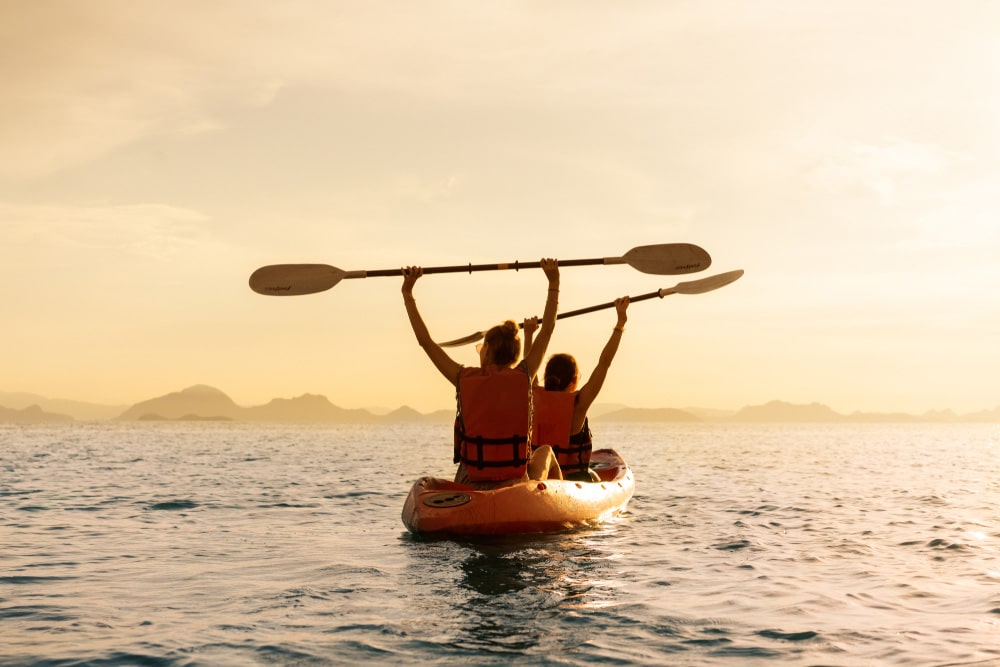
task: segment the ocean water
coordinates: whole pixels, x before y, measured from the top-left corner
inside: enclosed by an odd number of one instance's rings
[[[991,425],[594,425],[597,443],[619,449],[636,472],[637,490],[627,514],[604,526],[568,534],[470,542],[414,540],[398,516],[410,484],[422,474],[451,475],[449,429],[440,425],[359,427],[260,426],[201,423],[0,427],[0,665],[325,665],[329,664],[546,665],[1000,665],[1000,427]]]

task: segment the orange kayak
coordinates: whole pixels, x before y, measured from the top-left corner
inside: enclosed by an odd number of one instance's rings
[[[427,536],[504,535],[563,531],[598,524],[624,511],[633,494],[635,482],[631,470],[615,450],[604,449],[592,452],[591,467],[600,477],[600,482],[584,482],[557,480],[531,480],[491,490],[477,490],[467,485],[439,478],[423,477],[416,481],[410,491],[402,511],[402,520],[407,529],[416,535]]]

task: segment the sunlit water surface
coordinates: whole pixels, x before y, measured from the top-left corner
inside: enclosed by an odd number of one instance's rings
[[[404,531],[399,513],[410,484],[422,474],[451,475],[448,426],[311,427],[198,424],[94,425],[0,428],[0,665],[275,665],[372,664],[577,665],[1000,665],[1000,429],[995,425],[594,425],[599,445],[617,447],[634,468],[638,487],[628,514],[604,527],[571,534],[481,542],[419,541]]]

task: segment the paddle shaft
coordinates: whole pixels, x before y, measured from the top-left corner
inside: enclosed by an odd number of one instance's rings
[[[591,306],[558,314],[555,319],[561,319],[589,313],[614,307],[616,302],[613,301],[605,303]],[[630,303],[633,303],[658,297],[662,298],[668,295],[676,293],[674,289],[663,289],[645,294],[629,297]],[[521,326],[523,329],[523,322]]]
[[[541,261],[527,262],[516,261],[512,263],[473,264],[422,268],[423,274],[475,272],[484,271],[534,269],[541,267]],[[625,264],[627,260],[623,257],[559,260],[559,267],[598,265]],[[401,275],[401,269],[390,269],[366,271],[350,271],[344,272],[343,278],[388,277]]]
[[[664,288],[645,294],[629,297],[629,302],[633,303],[657,297],[662,298],[677,292],[695,294],[716,289],[736,280],[743,275],[743,270],[736,270],[704,279],[680,283],[671,288]],[[597,311],[615,306],[615,301],[600,304],[558,314],[556,320]]]
[[[595,305],[559,314],[556,317],[557,320],[593,312],[604,309],[610,308],[615,306],[615,301],[606,303]],[[438,344],[443,347],[456,347],[474,342],[483,338],[485,332],[477,332],[477,333],[461,338],[441,343]],[[645,300],[657,297],[661,298],[667,295],[677,293],[674,288],[658,290],[650,293],[629,297],[631,303]],[[523,322],[518,324],[519,328],[523,329]]]

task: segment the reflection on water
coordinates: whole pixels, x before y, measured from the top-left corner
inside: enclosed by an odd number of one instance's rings
[[[449,615],[458,621],[446,643],[450,648],[483,653],[510,654],[563,652],[588,640],[588,624],[580,610],[614,605],[617,592],[613,582],[621,577],[614,565],[620,554],[616,547],[617,524],[612,523],[581,533],[479,539],[475,541],[415,543],[413,553],[418,560],[435,559],[432,568],[453,567],[458,571],[457,590],[439,590],[451,606]],[[414,563],[422,570],[427,563]],[[553,632],[555,623],[561,627]]]

